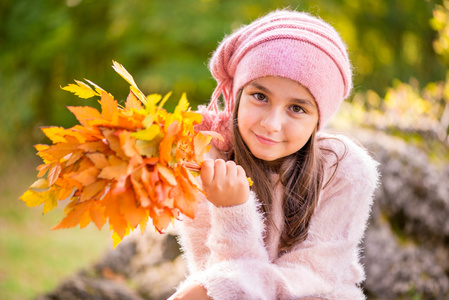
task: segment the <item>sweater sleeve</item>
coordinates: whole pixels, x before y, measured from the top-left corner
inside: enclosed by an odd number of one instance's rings
[[[263,217],[257,208],[257,201],[253,195],[247,203],[238,206],[223,208],[210,207],[211,221],[206,246],[210,250],[203,270],[191,274],[188,281],[194,280],[204,286],[212,299],[295,299],[307,296],[316,296],[328,299],[365,299],[364,295],[357,285],[364,279],[364,273],[359,261],[359,245],[364,233],[371,205],[373,192],[377,184],[377,176],[376,163],[359,147],[346,140],[349,145],[347,155],[341,160],[336,174],[331,182],[323,191],[311,222],[307,239],[274,261],[270,261],[263,240],[264,231]]]
[[[191,219],[187,217],[181,222],[179,224],[179,234],[178,241],[181,247],[185,259],[187,263],[188,270],[190,274],[204,270],[210,254],[210,250],[205,243],[208,237],[211,225],[210,220],[209,203],[203,196],[202,196],[195,213],[195,218]]]

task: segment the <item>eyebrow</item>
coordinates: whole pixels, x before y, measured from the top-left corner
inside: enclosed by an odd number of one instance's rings
[[[271,91],[267,88],[255,82],[252,82],[248,84],[248,86],[252,86],[265,92],[269,94],[271,94]]]
[[[306,105],[316,109],[317,107],[317,106],[314,101],[313,103],[311,100],[299,98],[292,98],[293,102],[298,103],[296,104]],[[248,86],[252,86],[268,94],[272,94],[272,92],[266,87],[256,82],[252,82],[248,84]]]

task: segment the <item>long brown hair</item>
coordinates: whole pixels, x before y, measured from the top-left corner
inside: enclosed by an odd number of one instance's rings
[[[274,195],[274,185],[269,176],[274,172],[279,173],[279,183],[284,186],[283,203],[283,213],[284,224],[280,239],[279,249],[281,253],[287,251],[307,238],[310,221],[318,202],[320,192],[323,187],[325,158],[322,151],[328,151],[333,153],[337,156],[335,152],[329,149],[319,147],[317,141],[316,128],[306,144],[298,151],[280,160],[273,162],[267,162],[254,156],[244,142],[238,128],[238,118],[237,118],[241,95],[241,90],[237,96],[233,116],[233,137],[234,149],[233,158],[237,164],[241,165],[254,182],[252,188],[261,203],[261,208],[271,222],[272,199]],[[334,175],[339,161],[338,157],[334,167]]]

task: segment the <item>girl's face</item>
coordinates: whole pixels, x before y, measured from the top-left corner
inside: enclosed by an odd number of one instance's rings
[[[255,80],[249,83],[243,88],[238,111],[238,129],[244,141],[254,156],[265,161],[273,161],[287,156],[296,152],[306,144],[318,123],[318,109],[313,97],[305,87],[294,81],[283,77],[267,76]]]

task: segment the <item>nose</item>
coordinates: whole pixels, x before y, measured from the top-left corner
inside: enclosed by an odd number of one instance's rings
[[[264,115],[260,121],[260,125],[268,131],[271,132],[278,132],[281,130],[282,124],[282,113],[280,109],[272,108],[264,114]]]

